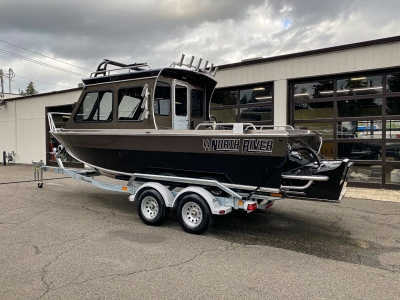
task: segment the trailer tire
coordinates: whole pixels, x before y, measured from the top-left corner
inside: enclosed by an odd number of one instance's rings
[[[166,207],[165,202],[163,198],[157,190],[153,189],[146,189],[138,196],[137,205],[138,214],[141,220],[146,224],[152,226],[158,226],[165,222],[168,217],[170,209]]]
[[[178,220],[183,230],[189,233],[194,234],[199,234],[203,233],[209,229],[213,222],[213,218],[208,204],[200,195],[192,193],[184,196],[179,203],[177,208]]]

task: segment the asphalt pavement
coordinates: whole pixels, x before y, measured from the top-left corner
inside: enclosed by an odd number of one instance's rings
[[[277,201],[271,209],[249,213],[237,211],[225,216],[217,216],[211,229],[203,235],[192,235],[184,232],[178,224],[176,215],[173,211],[162,227],[145,226],[138,217],[136,204],[129,202],[127,194],[105,191],[59,174],[45,173],[44,187],[40,189],[33,180],[33,165],[0,165],[0,264],[1,268],[0,299],[234,299],[398,299],[400,294],[400,205],[395,192],[382,191],[380,197],[385,199],[368,200],[370,192],[352,189],[340,204],[290,200]]]

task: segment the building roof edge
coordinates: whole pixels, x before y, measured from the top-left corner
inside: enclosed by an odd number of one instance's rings
[[[264,58],[257,59],[228,64],[218,66],[218,70],[228,69],[238,67],[276,61],[307,56],[320,54],[332,52],[370,46],[389,43],[396,42],[400,42],[400,36],[393,36],[393,37],[371,40],[360,42],[330,47],[326,48],[322,48],[314,50],[310,50],[302,52],[293,53]]]
[[[5,102],[17,100],[23,100],[38,97],[52,95],[56,94],[60,94],[74,91],[78,91],[83,89],[83,87],[79,87],[70,89],[55,91],[43,93],[40,93],[32,95],[26,96],[22,96],[5,99],[4,100]]]

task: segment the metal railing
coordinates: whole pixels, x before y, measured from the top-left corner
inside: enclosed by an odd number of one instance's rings
[[[106,59],[104,61],[100,63],[96,71],[90,74],[90,78],[99,76],[100,75],[106,76],[111,75],[111,72],[121,71],[124,70],[128,70],[128,74],[132,71],[144,71],[143,67],[147,68],[151,70],[150,66],[146,63],[140,63],[126,64]],[[108,65],[116,66],[121,68],[111,69],[107,69]]]
[[[294,130],[293,126],[289,125],[262,125],[260,126],[256,126],[257,130],[270,129],[281,129],[290,130]]]
[[[190,69],[191,69],[193,68],[196,72],[200,72],[209,74],[210,76],[215,77],[216,73],[217,73],[218,67],[214,67],[214,63],[211,63],[210,67],[207,68],[209,61],[206,61],[203,67],[204,68],[201,68],[202,58],[199,58],[199,59],[196,65],[193,65],[193,64],[195,57],[191,56],[189,63],[185,64],[184,62],[185,54],[182,54],[181,59],[178,63],[174,62],[169,66],[172,67],[178,66],[180,67],[184,66]]]
[[[234,126],[237,125],[241,124],[243,127],[246,126],[245,130],[257,130],[257,128],[251,123],[218,123],[212,122],[214,123],[201,123],[196,126],[195,130],[199,130],[199,128],[204,127],[206,128],[211,126],[212,130],[233,130]]]
[[[70,113],[53,112],[49,112],[48,114],[47,112],[48,124],[49,122],[50,133],[57,132],[61,131],[62,129],[63,128],[58,128],[56,127],[53,119],[53,115],[56,115],[69,116],[72,114]]]

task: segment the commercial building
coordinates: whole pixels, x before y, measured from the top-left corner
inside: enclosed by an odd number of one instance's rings
[[[388,38],[267,58],[255,59],[220,66],[216,77],[218,85],[212,100],[211,115],[218,122],[249,122],[268,125],[289,124],[296,127],[318,130],[324,134],[322,153],[327,159],[349,158],[355,162],[349,185],[400,189],[400,54],[400,36]],[[52,146],[46,130],[45,112],[60,109],[68,110],[79,97],[80,89],[10,99],[0,112],[0,125],[8,138],[0,140],[0,150],[15,151],[17,154],[15,162],[30,163],[32,159],[46,159],[46,152]],[[47,162],[51,162],[51,156],[47,154]],[[66,120],[59,120],[61,125]]]

